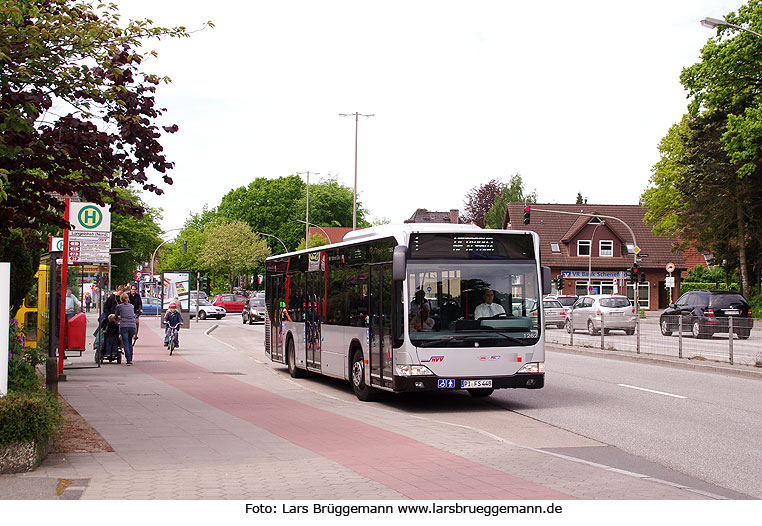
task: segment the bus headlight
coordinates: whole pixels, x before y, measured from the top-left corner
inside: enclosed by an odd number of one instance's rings
[[[533,363],[528,363],[523,366],[517,373],[545,373],[545,366],[544,362],[531,362]]]
[[[434,373],[429,369],[425,366],[421,365],[402,365],[398,364],[396,367],[396,375],[401,376],[409,377],[410,376],[433,375]]]

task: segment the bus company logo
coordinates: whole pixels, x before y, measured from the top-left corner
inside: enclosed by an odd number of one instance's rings
[[[493,355],[491,356],[479,356],[479,360],[482,361],[493,360],[497,360],[501,359],[502,356],[500,355]]]
[[[426,360],[421,360],[422,363],[434,363],[443,362],[444,360],[444,356],[433,356]]]
[[[78,214],[78,221],[85,229],[95,229],[103,222],[103,215],[101,211],[97,206],[89,205],[81,208]]]

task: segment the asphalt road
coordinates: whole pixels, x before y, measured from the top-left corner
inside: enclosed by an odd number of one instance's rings
[[[568,353],[549,351],[546,360],[546,385],[541,391],[501,390],[492,395],[491,400],[504,408],[616,447],[626,452],[696,478],[758,498],[762,498],[762,453],[755,438],[762,432],[762,410],[756,401],[762,399],[762,384],[759,380],[639,363],[634,363]]]
[[[543,434],[553,434],[552,428],[565,430],[612,447],[556,449],[558,453],[583,458],[615,467],[696,486],[695,480],[707,482],[706,491],[719,492],[711,484],[732,490],[724,494],[735,499],[746,495],[762,499],[762,454],[754,438],[762,433],[762,409],[754,403],[762,398],[762,381],[642,363],[635,363],[565,352],[548,351],[546,386],[541,390],[498,390],[474,411],[474,400],[461,393],[444,393],[410,399],[405,397],[383,401],[392,410],[406,411],[480,428],[486,432],[505,435],[500,426],[505,424],[499,413],[508,410],[548,425],[544,431],[535,431],[523,444],[529,447],[544,448]],[[344,382],[318,378],[310,380],[314,388],[333,396],[352,397],[351,388]],[[219,324],[257,332],[264,332],[263,324],[243,325],[239,314],[226,316]],[[452,413],[443,411],[434,404],[438,396],[447,396],[447,407],[458,409]],[[669,470],[686,475],[685,479],[669,474]],[[522,441],[514,434],[510,440]],[[575,343],[583,336],[575,334]],[[702,342],[711,345],[720,342]]]

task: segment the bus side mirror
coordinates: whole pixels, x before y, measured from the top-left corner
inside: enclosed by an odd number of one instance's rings
[[[547,266],[542,266],[542,291],[543,295],[548,294],[552,291],[551,282],[551,268]]]
[[[406,258],[407,246],[399,245],[394,247],[392,267],[392,277],[394,281],[404,281],[406,278]]]

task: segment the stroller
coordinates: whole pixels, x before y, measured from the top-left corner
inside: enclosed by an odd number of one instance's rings
[[[100,315],[98,326],[93,334],[95,338],[93,345],[95,351],[96,361],[102,364],[106,359],[110,364],[114,361],[121,365],[122,360],[122,355],[121,342],[118,336],[115,336],[119,342],[115,354],[113,348],[111,353],[107,352],[106,340],[107,336],[106,333],[109,325],[108,316],[106,313]]]

